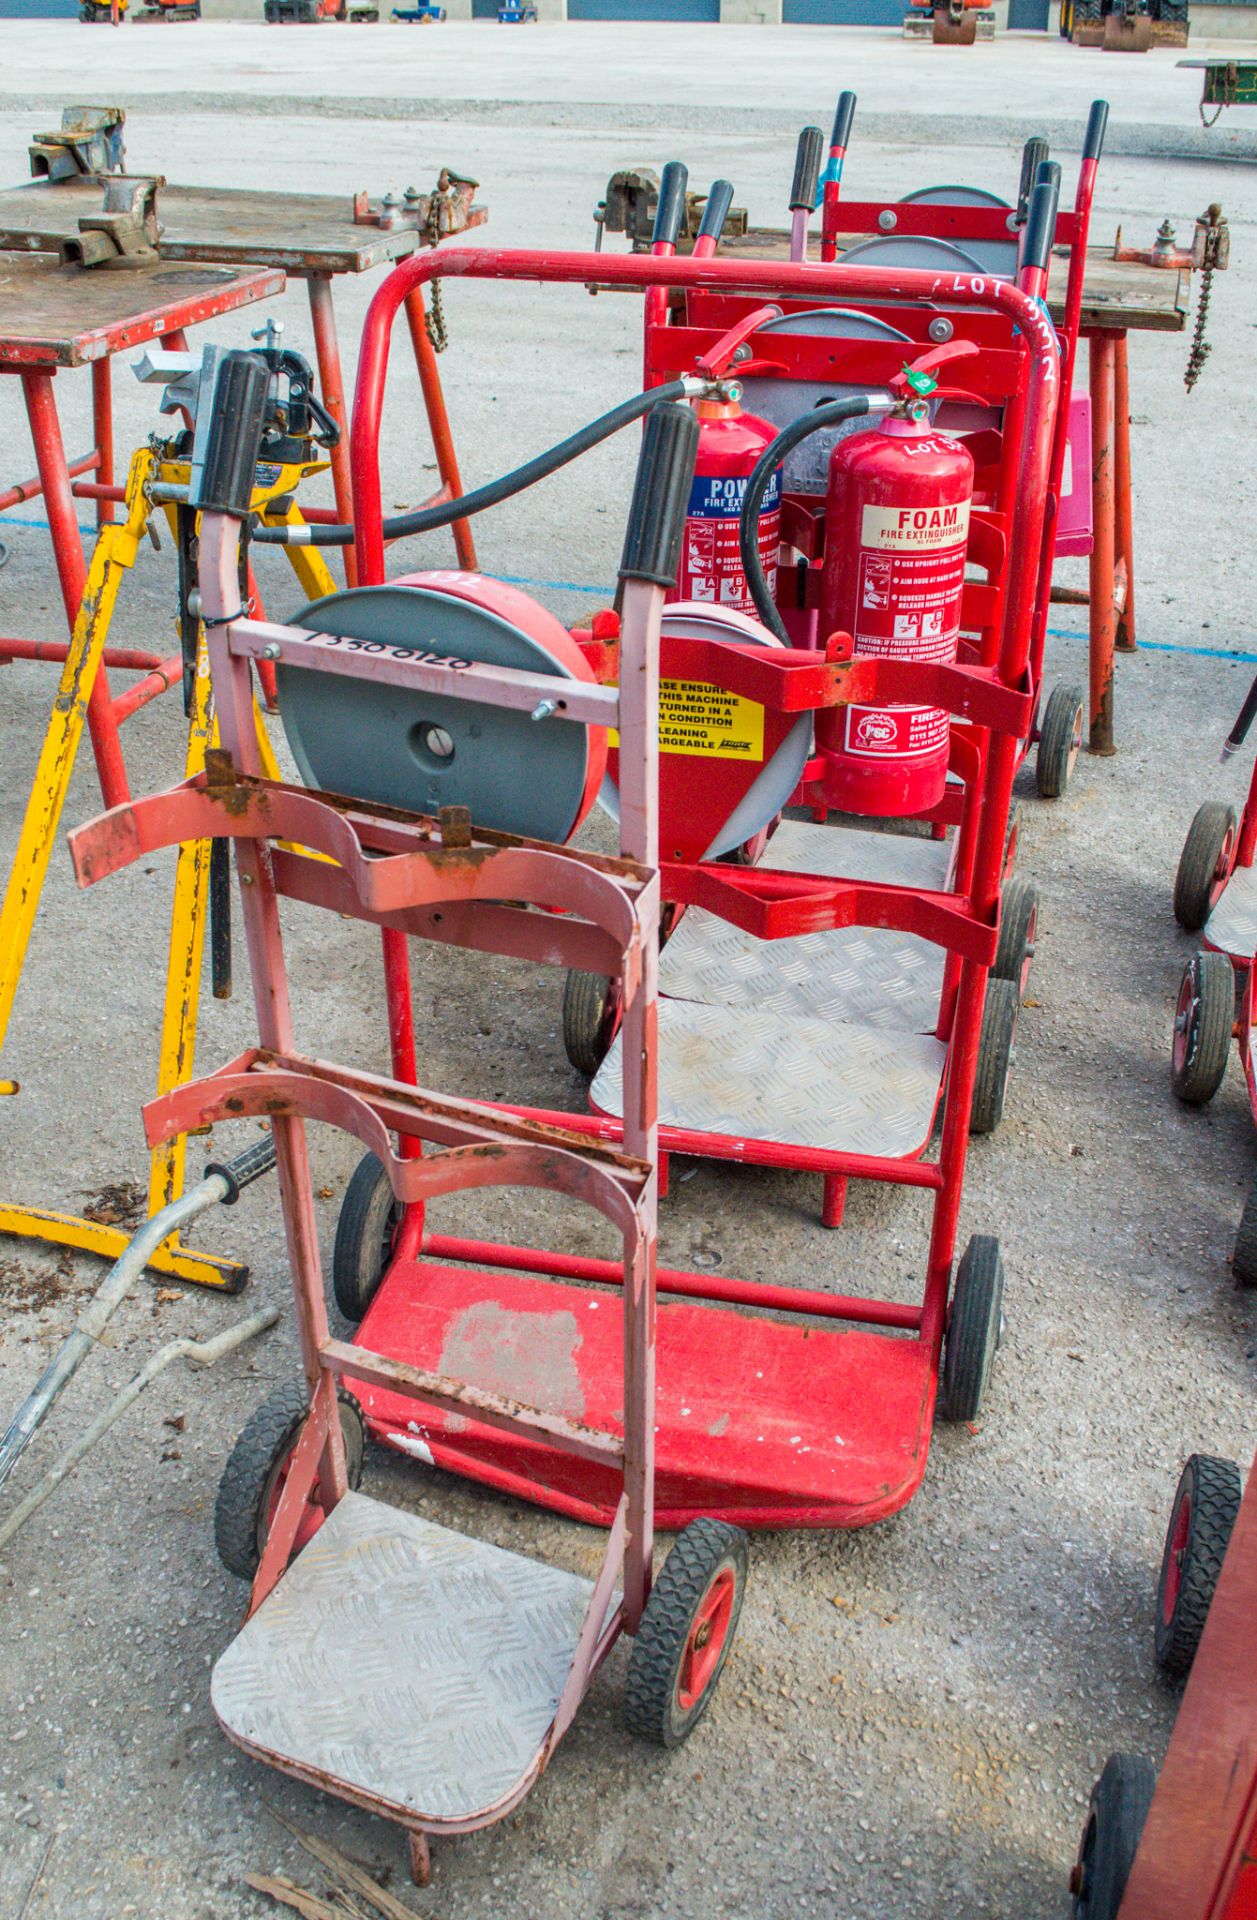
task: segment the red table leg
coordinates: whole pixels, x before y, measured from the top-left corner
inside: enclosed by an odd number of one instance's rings
[[[1136,651],[1130,452],[1130,420],[1127,339],[1125,332],[1114,335],[1114,458],[1116,575],[1119,600],[1115,639],[1116,648],[1125,651]]]
[[[353,524],[353,505],[347,417],[330,276],[311,273],[307,279],[308,292],[322,401],[342,429],[340,443],[329,452],[338,518],[341,524]],[[343,550],[346,583],[350,588],[357,585],[356,559],[351,545]]]
[[[92,363],[91,371],[94,443],[99,459],[96,471],[96,483],[103,487],[112,487],[114,483],[114,448],[111,380],[111,359],[107,356]],[[98,527],[112,522],[115,517],[113,501],[97,493],[96,498]]]
[[[421,287],[415,287],[405,300],[405,309],[440,476],[451,497],[459,497],[463,490],[434,349],[427,333],[425,304]],[[457,556],[461,567],[474,571],[478,565],[471,527],[467,520],[459,520],[452,523]]]
[[[47,511],[55,558],[68,625],[74,629],[86,582],[86,568],[50,373],[36,369],[24,369],[21,376],[39,476]],[[107,809],[123,803],[130,797],[105,666],[102,662],[96,674],[86,714],[103,796]]]
[[[1115,533],[1113,445],[1115,335],[1097,332],[1089,337],[1089,378],[1093,436],[1092,457],[1093,545],[1090,560],[1090,720],[1088,752],[1101,755],[1113,755],[1113,658],[1116,629],[1115,576]]]

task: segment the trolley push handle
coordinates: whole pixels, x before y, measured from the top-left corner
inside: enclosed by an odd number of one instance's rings
[[[805,212],[810,215],[815,209],[821,167],[824,154],[823,131],[815,125],[804,127],[799,136],[789,205],[791,212]]]
[[[674,401],[656,408],[649,417],[639,458],[619,572],[621,582],[642,582],[668,589],[675,586],[699,434],[698,418],[690,407]]]
[[[732,183],[722,178],[714,181],[707,197],[693,252],[694,257],[703,258],[712,256],[716,251],[732,202],[734,189]]]
[[[1250,686],[1235,722],[1221,752],[1220,759],[1225,763],[1244,743],[1254,718],[1257,714],[1257,675]]]
[[[1108,101],[1097,99],[1091,104],[1081,157],[1083,161],[1098,162],[1101,156],[1106,132],[1109,109]]]
[[[255,354],[238,350],[223,355],[217,369],[207,435],[202,448],[199,431],[194,444],[189,494],[190,504],[204,512],[222,513],[241,521],[247,519],[264,428],[269,371]]]
[[[791,227],[790,257],[793,262],[806,260],[808,225],[816,204],[823,153],[823,135],[820,127],[810,126],[803,129],[799,137],[789,204],[792,218]]]
[[[663,169],[652,237],[652,251],[657,254],[674,252],[684,217],[689,170],[680,161],[670,161]]]
[[[1024,227],[1027,218],[1032,190],[1037,178],[1040,165],[1049,158],[1049,144],[1046,138],[1038,135],[1026,140],[1023,151],[1016,210],[1016,222],[1018,227]]]
[[[1054,162],[1044,162],[1039,170],[1039,175],[1031,196],[1018,274],[1018,286],[1033,297],[1041,297],[1046,290],[1048,270],[1055,234],[1060,188],[1060,167]]]
[[[853,92],[844,90],[838,97],[830,140],[829,159],[825,169],[825,180],[837,179],[841,170],[841,162],[848,146],[858,97]]]

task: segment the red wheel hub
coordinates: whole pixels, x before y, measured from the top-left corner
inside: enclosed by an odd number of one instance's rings
[[[736,1590],[735,1576],[731,1568],[719,1572],[705,1593],[695,1616],[682,1658],[677,1685],[678,1705],[683,1712],[690,1712],[702,1697],[720,1662],[733,1613]]]
[[[1162,1599],[1162,1621],[1168,1626],[1173,1616],[1182,1585],[1182,1569],[1191,1522],[1191,1496],[1185,1493],[1175,1510],[1167,1550]]]
[[[1196,1001],[1192,971],[1190,967],[1184,974],[1176,1007],[1173,1037],[1173,1065],[1175,1073],[1182,1073],[1191,1057],[1191,1038]]]

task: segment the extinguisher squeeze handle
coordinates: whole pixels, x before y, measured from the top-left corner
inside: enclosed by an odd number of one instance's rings
[[[649,416],[640,455],[619,573],[621,581],[644,581],[667,589],[675,586],[699,435],[698,418],[690,407],[674,402],[657,407]]]
[[[954,339],[929,350],[891,379],[888,384],[892,392],[902,398],[913,390],[910,375],[931,374],[935,368],[950,361],[970,357],[977,354],[978,348],[976,342]]]
[[[850,91],[844,91],[839,96],[836,107],[830,142],[831,149],[838,148],[845,152],[849,142],[857,100],[855,93]]]
[[[688,170],[682,162],[672,161],[663,167],[652,239],[654,248],[662,246],[675,247],[683,221],[688,181]]]
[[[807,126],[800,133],[796,154],[795,168],[789,203],[790,210],[812,212],[815,207],[821,167],[824,155],[823,131],[817,126]]]
[[[1098,99],[1092,103],[1087,124],[1082,153],[1083,160],[1099,160],[1103,147],[1109,111],[1109,106],[1106,100]]]
[[[1047,161],[1039,168],[1039,175],[1031,196],[1022,252],[1021,267],[1043,270],[1048,266],[1055,234],[1060,184],[1060,167]]]
[[[719,241],[733,198],[733,184],[727,180],[717,179],[712,185],[707,198],[697,236],[697,241],[711,240],[714,248]]]
[[[1017,226],[1025,226],[1031,195],[1040,165],[1049,158],[1049,144],[1045,137],[1035,136],[1027,140],[1023,149],[1021,171],[1016,210]]]

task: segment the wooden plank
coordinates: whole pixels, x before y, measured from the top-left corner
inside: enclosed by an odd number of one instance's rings
[[[206,265],[172,264],[162,261],[126,269],[62,267],[46,256],[0,256],[0,366],[72,367],[85,364],[283,292],[285,275],[277,269],[243,272]]]
[[[415,228],[386,229],[353,223],[350,197],[161,185],[157,196],[162,258],[173,261],[199,261],[234,266],[275,266],[289,272],[360,273],[411,255],[423,241]],[[56,251],[60,239],[77,234],[79,215],[100,210],[102,189],[95,180],[74,180],[51,184],[41,181],[0,190],[0,249],[42,252]],[[485,210],[474,207],[472,225],[483,224]]]

